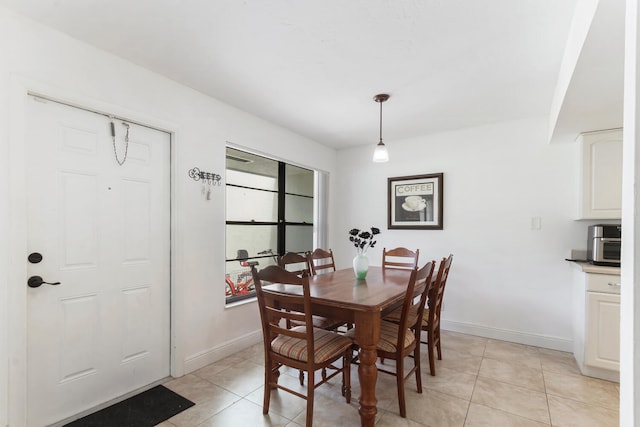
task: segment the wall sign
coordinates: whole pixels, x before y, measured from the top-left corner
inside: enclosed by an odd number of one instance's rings
[[[388,229],[430,229],[439,230],[443,229],[443,173],[388,178]]]

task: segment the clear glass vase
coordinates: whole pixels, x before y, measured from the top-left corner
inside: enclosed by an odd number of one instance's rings
[[[367,256],[363,254],[357,254],[353,260],[353,267],[355,275],[357,280],[365,280],[368,270],[369,262]]]

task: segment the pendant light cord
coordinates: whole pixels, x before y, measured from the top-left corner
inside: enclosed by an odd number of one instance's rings
[[[379,139],[381,143],[382,141],[382,101],[379,101],[380,107],[380,134]]]

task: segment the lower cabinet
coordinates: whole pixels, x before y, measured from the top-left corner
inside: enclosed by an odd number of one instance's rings
[[[595,292],[587,292],[587,323],[585,357],[584,364],[596,367],[619,371],[620,351],[620,295]]]
[[[589,273],[582,271],[576,271],[574,284],[575,290],[574,355],[581,372],[585,375],[619,382],[620,340],[620,274]]]

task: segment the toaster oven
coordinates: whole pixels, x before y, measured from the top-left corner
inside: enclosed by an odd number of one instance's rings
[[[621,225],[603,224],[589,226],[588,230],[587,253],[587,260],[595,265],[620,266],[621,252]]]

